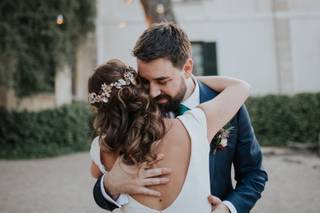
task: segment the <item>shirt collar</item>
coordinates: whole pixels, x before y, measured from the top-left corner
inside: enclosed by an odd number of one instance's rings
[[[197,81],[193,76],[192,78],[195,84],[195,88],[191,95],[192,96],[190,96],[185,100],[180,104],[182,104],[190,109],[191,109],[197,106],[198,104],[199,106],[200,100],[200,93],[199,86]]]

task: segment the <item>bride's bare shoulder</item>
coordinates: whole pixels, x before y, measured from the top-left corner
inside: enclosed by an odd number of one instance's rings
[[[182,141],[187,141],[189,138],[188,132],[187,131],[182,123],[179,119],[165,119],[166,129],[167,127],[167,133],[165,137],[165,139],[172,141],[170,140],[172,140],[178,143]]]

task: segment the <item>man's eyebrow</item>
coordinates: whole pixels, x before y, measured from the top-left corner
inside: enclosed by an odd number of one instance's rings
[[[153,79],[159,81],[170,79],[169,78],[171,77],[167,76],[168,77],[162,76],[164,77],[160,77]]]

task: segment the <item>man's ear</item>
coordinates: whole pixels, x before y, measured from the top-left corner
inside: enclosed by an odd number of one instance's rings
[[[191,57],[189,57],[186,61],[183,67],[184,74],[186,79],[189,79],[187,78],[191,77],[193,69],[193,61]]]

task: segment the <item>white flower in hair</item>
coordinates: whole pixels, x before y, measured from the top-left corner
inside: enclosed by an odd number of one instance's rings
[[[112,88],[110,85],[106,85],[104,82],[101,86],[102,91],[106,94],[107,97],[110,97],[110,95]]]
[[[89,103],[91,104],[100,102],[107,103],[111,94],[113,88],[120,89],[122,89],[123,86],[127,86],[131,84],[133,85],[137,84],[136,83],[135,75],[136,71],[130,67],[125,71],[124,76],[124,78],[122,78],[108,85],[105,83],[104,82],[101,86],[101,91],[100,95],[97,94],[93,92],[94,93],[89,93],[88,98]]]

